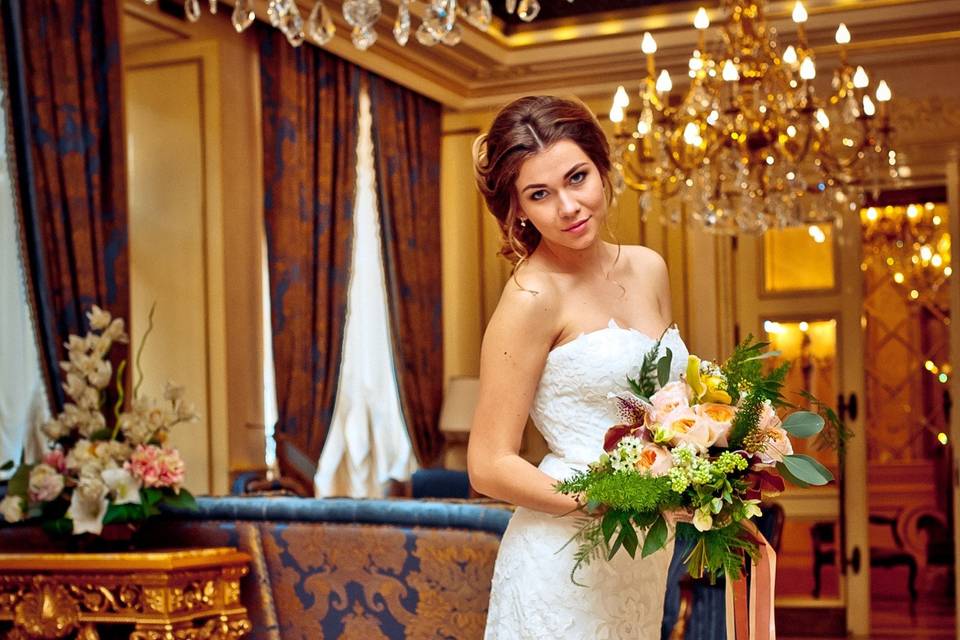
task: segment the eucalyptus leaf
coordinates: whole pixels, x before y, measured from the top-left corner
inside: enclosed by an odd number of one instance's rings
[[[667,526],[664,518],[661,514],[647,532],[642,551],[642,557],[646,557],[664,547],[666,543],[668,534]]]
[[[670,348],[666,348],[666,355],[659,359],[657,366],[658,383],[661,388],[668,383],[669,379],[673,354]]]
[[[795,486],[802,488],[807,488],[813,485],[803,481],[792,474],[786,466],[781,462],[776,463],[776,469],[781,476]]]
[[[793,476],[809,484],[817,486],[823,485],[834,479],[832,473],[816,460],[806,455],[798,454],[784,456],[783,464]]]
[[[821,431],[824,426],[824,419],[819,415],[815,413],[807,411],[800,411],[790,414],[784,421],[782,425],[785,430],[792,435],[801,438],[806,438],[815,435]]]

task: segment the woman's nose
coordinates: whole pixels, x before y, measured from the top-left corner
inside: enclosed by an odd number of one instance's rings
[[[577,214],[580,210],[580,206],[573,194],[565,190],[561,190],[558,194],[559,198],[559,214],[564,217],[569,217]]]

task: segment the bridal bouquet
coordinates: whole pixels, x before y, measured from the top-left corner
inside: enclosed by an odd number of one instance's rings
[[[678,519],[677,537],[694,539],[695,544],[685,563],[692,577],[727,575],[736,580],[747,557],[757,558],[759,541],[750,520],[761,514],[760,499],[784,491],[785,479],[798,486],[822,485],[834,479],[827,469],[810,456],[794,454],[789,435],[806,438],[821,432],[825,420],[815,412],[795,411],[781,421],[776,409],[791,407],[780,394],[789,363],[764,373],[762,361],[778,353],[765,351],[768,344],[747,339],[722,366],[690,355],[681,380],[668,381],[673,355],[669,349],[659,358],[659,341],[645,356],[636,379],[627,379],[633,394],[616,396],[622,423],[610,428],[605,435],[604,454],[586,470],[556,485],[558,491],[584,501],[587,514],[573,540],[579,543],[571,576],[582,566],[602,557],[610,559],[622,548],[633,558],[641,542],[638,532],[645,532],[641,553],[644,558],[666,545],[668,535],[667,518]],[[811,396],[805,395],[837,426],[836,416]]]
[[[136,358],[139,379],[133,391],[132,401],[125,406],[123,378],[124,360],[118,368],[115,385],[118,400],[109,413],[104,406],[113,375],[112,366],[107,356],[114,344],[128,342],[123,320],[95,306],[86,314],[91,330],[83,337],[72,334],[66,344],[68,360],[60,363],[65,375],[64,389],[71,400],[60,414],[41,428],[52,444],[38,464],[20,464],[9,482],[6,496],[0,503],[0,513],[8,523],[37,517],[48,532],[101,535],[104,525],[112,523],[136,523],[159,513],[160,504],[190,508],[197,507],[193,496],[183,486],[185,465],[178,451],[166,444],[169,430],[178,423],[196,420],[192,406],[184,401],[184,388],[168,383],[162,399],[137,395],[143,377],[139,365],[142,342]],[[153,327],[151,311],[147,335]],[[9,462],[2,468],[11,469],[14,463]]]

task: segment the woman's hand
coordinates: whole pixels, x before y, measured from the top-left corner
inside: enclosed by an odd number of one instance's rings
[[[667,523],[674,525],[681,522],[689,523],[693,521],[694,511],[689,508],[675,508],[664,512],[663,515]]]

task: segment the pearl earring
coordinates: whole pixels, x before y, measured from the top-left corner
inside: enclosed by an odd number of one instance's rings
[[[526,219],[521,219],[520,222],[520,226],[523,228],[527,227],[526,226]]]

